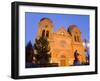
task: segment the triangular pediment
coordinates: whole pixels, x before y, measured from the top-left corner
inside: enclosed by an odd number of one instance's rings
[[[62,28],[59,28],[57,32],[66,32],[66,29],[64,27],[60,27]]]
[[[60,35],[69,35],[67,31],[64,27],[61,27],[61,29],[60,27],[56,33]]]

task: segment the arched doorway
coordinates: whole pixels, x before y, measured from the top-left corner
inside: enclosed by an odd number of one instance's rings
[[[65,55],[61,55],[60,60],[60,66],[66,66],[66,56]]]

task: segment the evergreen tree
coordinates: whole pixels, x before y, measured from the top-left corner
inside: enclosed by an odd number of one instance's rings
[[[72,64],[76,65],[80,65],[79,58],[78,60],[79,52],[78,54],[77,50],[75,50],[74,55],[74,63]]]
[[[43,66],[44,64],[44,66],[49,64],[51,55],[50,52],[49,42],[48,41],[46,37],[40,37],[39,39],[35,39],[34,47],[35,53],[36,63],[42,65]]]
[[[33,56],[34,54],[33,49],[33,47],[30,41],[26,46],[26,62],[31,63],[32,63]]]

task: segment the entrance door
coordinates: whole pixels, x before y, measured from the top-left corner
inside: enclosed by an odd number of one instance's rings
[[[66,66],[66,59],[65,55],[61,55],[60,64],[60,66]]]
[[[60,60],[60,65],[62,66],[66,66],[66,60]]]

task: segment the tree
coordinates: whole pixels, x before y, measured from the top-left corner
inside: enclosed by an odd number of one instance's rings
[[[32,43],[31,45],[31,40],[26,46],[26,63],[32,63],[34,53]]]
[[[50,52],[49,42],[48,41],[46,37],[40,37],[39,39],[35,39],[34,47],[35,53],[36,63],[42,65],[43,66],[44,64],[44,66],[49,64],[51,55]]]
[[[75,50],[74,55],[74,63],[72,64],[76,65],[80,65],[79,58],[78,60],[79,52],[78,54],[77,50]]]

